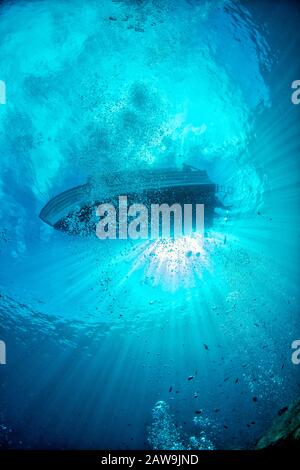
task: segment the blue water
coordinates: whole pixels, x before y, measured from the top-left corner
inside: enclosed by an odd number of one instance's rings
[[[299,283],[300,107],[291,103],[291,83],[300,77],[300,11],[296,2],[204,0],[122,1],[53,1],[5,2],[0,5],[0,79],[6,81],[6,104],[0,106],[0,289],[0,339],[6,343],[7,365],[0,365],[0,448],[214,449],[251,448],[279,410],[300,394],[300,366],[293,365],[291,343],[299,337]],[[94,176],[118,170],[143,169],[170,166],[181,168],[183,162],[206,170],[213,181],[232,190],[220,196],[232,209],[220,213],[201,248],[194,238],[164,242],[102,240],[73,237],[53,230],[38,218],[39,212],[51,197]]]

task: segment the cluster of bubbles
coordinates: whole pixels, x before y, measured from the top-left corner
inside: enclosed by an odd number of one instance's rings
[[[152,413],[153,420],[149,430],[148,440],[151,446],[155,450],[213,450],[215,445],[207,438],[205,433],[202,429],[197,436],[188,436],[183,432],[182,428],[176,425],[174,418],[171,414],[169,405],[165,401],[161,400],[156,403],[153,408]]]

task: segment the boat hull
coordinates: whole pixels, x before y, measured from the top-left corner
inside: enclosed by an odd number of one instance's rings
[[[204,225],[206,229],[212,225],[215,214],[215,208],[223,206],[216,196],[216,186],[208,177],[205,171],[198,170],[194,171],[190,170],[181,171],[177,170],[161,171],[154,170],[143,173],[133,172],[124,174],[120,173],[109,177],[91,181],[84,185],[78,186],[62,193],[50,200],[42,210],[40,214],[40,219],[57,229],[75,235],[89,235],[96,234],[96,226],[99,220],[96,214],[96,210],[99,205],[107,203],[112,204],[116,209],[118,218],[119,196],[127,196],[128,206],[135,204],[143,204],[150,212],[151,204],[166,204],[170,206],[174,204],[180,204],[182,209],[184,204],[192,204],[195,208],[196,204],[204,204]]]

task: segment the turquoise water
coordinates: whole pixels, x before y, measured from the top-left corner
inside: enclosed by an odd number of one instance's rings
[[[0,7],[0,79],[6,81],[6,104],[0,106],[0,250],[1,256],[0,339],[6,342],[7,364],[0,367],[0,446],[12,448],[211,449],[252,447],[280,408],[299,395],[299,368],[291,362],[291,343],[299,337],[299,121],[300,106],[291,104],[292,82],[299,78],[300,14],[296,2],[198,1],[85,1],[66,1],[4,2]],[[37,218],[42,207],[59,192],[116,170],[146,169],[170,166],[181,168],[183,163],[205,169],[214,182],[232,190],[219,196],[232,209],[220,212],[202,247],[195,238],[150,242],[86,239],[57,232]]]

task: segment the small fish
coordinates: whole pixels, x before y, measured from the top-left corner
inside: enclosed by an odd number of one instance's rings
[[[172,392],[173,387],[171,386],[170,385],[169,392],[169,393]]]
[[[216,413],[220,411],[220,409],[215,409],[215,411]]]
[[[209,349],[208,345],[204,343],[204,347],[206,350],[210,350]]]
[[[239,379],[238,377],[235,381],[235,384],[239,383]]]
[[[198,415],[202,413],[202,411],[201,410],[197,410],[196,409],[195,414],[199,414]]]
[[[193,377],[192,375],[188,377],[188,381],[192,380],[193,378],[194,380],[194,375]]]
[[[252,398],[253,402],[257,402],[258,400],[259,399],[255,396]]]
[[[280,416],[285,413],[288,409],[288,407],[286,406],[282,408],[278,411],[278,414],[277,412],[278,416]]]

